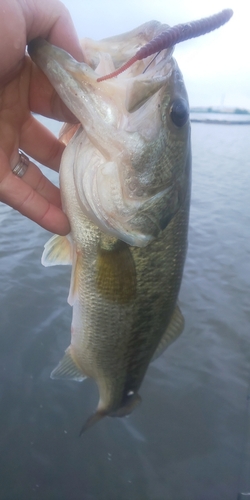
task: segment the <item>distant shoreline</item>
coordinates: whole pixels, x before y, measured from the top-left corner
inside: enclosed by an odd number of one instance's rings
[[[211,119],[202,119],[192,118],[189,120],[193,123],[198,123],[213,124],[232,125],[250,125],[250,120],[244,120],[246,121],[240,120],[229,120]]]
[[[242,108],[234,108],[222,107],[211,106],[207,107],[191,107],[190,110],[191,113],[205,113],[222,114],[246,115],[250,115],[250,110]]]

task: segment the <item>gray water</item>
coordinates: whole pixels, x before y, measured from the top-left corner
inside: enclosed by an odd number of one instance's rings
[[[98,393],[94,381],[88,380],[81,384],[52,380],[48,377],[70,342],[71,309],[67,302],[70,269],[66,267],[43,268],[40,263],[43,246],[50,234],[2,204],[0,211],[1,228],[0,265],[1,284],[0,291],[0,500],[236,500],[238,492],[250,490],[247,431],[249,415],[247,409],[250,377],[249,298],[250,266],[249,232],[250,228],[250,126],[194,124],[192,128],[193,156],[193,184],[188,253],[180,296],[180,304],[186,323],[184,333],[163,355],[150,366],[141,389],[142,403],[129,418],[121,419],[106,418],[79,438],[78,434],[82,424],[95,408],[98,400]]]

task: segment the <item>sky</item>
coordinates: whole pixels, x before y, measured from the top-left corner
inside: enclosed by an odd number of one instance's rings
[[[154,19],[171,26],[208,16],[218,12],[225,8],[233,8],[234,14],[229,22],[218,30],[199,38],[184,42],[176,46],[174,55],[183,74],[190,101],[190,106],[215,106],[238,107],[250,109],[250,39],[249,32],[250,0],[116,0],[63,0],[72,17],[78,34],[80,38],[89,37],[97,40],[128,31],[146,22]]]

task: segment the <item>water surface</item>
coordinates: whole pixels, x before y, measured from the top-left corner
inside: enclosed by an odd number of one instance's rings
[[[52,380],[48,377],[70,342],[71,309],[67,302],[70,267],[43,268],[40,263],[43,246],[50,234],[9,208],[1,205],[0,288],[0,432],[1,464],[0,499],[6,500],[236,500],[239,490],[250,488],[245,451],[247,432],[247,397],[250,379],[249,298],[250,264],[249,232],[250,228],[250,126],[192,124],[193,157],[193,182],[188,254],[180,296],[180,304],[186,323],[184,334],[149,368],[141,389],[142,403],[129,418],[121,419],[106,418],[79,439],[78,433],[84,421],[96,407],[98,394],[95,382],[88,380],[82,384]],[[56,174],[50,172],[50,177],[56,180]]]

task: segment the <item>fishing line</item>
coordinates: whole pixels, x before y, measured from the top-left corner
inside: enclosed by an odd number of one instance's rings
[[[160,53],[162,51],[160,51],[156,54],[155,55],[143,71],[142,74],[144,74],[147,70],[157,57]]]

